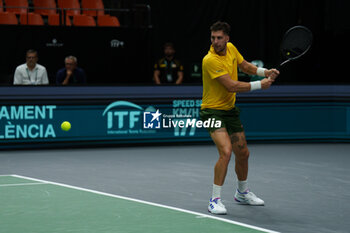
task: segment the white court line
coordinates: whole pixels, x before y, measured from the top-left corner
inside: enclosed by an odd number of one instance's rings
[[[48,181],[29,177],[18,175],[11,175],[11,176],[24,179],[31,180],[48,184],[56,185],[59,186],[73,189],[92,193],[105,196],[121,199],[135,202],[153,206],[164,208],[181,212],[190,214],[195,215],[198,217],[208,218],[232,224],[237,225],[256,230],[269,233],[279,233],[279,232],[266,229],[254,226],[247,224],[234,221],[214,216],[197,212],[187,210],[169,206],[155,203],[141,200],[122,196],[107,193],[89,189],[79,187],[65,184]]]
[[[48,184],[46,183],[18,183],[16,184],[0,184],[0,187],[4,187],[17,186],[24,186],[37,185]]]
[[[5,177],[12,176],[14,175],[0,175],[0,177]]]

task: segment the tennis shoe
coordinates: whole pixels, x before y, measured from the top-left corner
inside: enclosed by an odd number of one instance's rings
[[[212,198],[209,200],[208,211],[213,214],[218,214],[223,215],[227,214],[227,211],[224,205],[222,204],[221,199],[222,198],[218,198],[212,199]]]
[[[237,189],[234,197],[235,201],[241,204],[248,205],[258,206],[262,206],[264,205],[264,201],[256,196],[254,193],[249,190],[249,189],[242,193]]]

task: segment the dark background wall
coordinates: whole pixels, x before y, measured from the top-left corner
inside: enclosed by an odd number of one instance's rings
[[[201,83],[201,77],[191,77],[191,70],[194,64],[200,64],[210,45],[210,35],[209,28],[211,24],[218,20],[226,21],[232,25],[231,40],[247,61],[259,59],[264,61],[266,67],[276,67],[280,60],[279,53],[279,46],[282,36],[289,27],[296,25],[304,25],[311,29],[314,34],[314,44],[308,54],[301,59],[283,68],[277,83],[284,84],[349,83],[348,61],[350,33],[350,21],[347,16],[350,9],[350,1],[342,0],[312,0],[308,1],[300,0],[246,0],[242,1],[230,0],[196,0],[192,1],[184,0],[169,1],[159,0],[126,0],[122,1],[104,0],[105,8],[134,8],[135,4],[148,4],[151,8],[151,28],[145,27],[145,17],[132,18],[120,15],[120,20],[123,28],[116,29],[108,28],[96,28],[82,29],[78,27],[64,28],[17,26],[0,26],[1,34],[0,41],[2,48],[2,52],[0,56],[0,75],[2,84],[10,84],[16,66],[25,62],[25,51],[30,48],[38,49],[40,58],[39,63],[46,66],[52,78],[57,70],[63,66],[63,57],[72,54],[78,56],[80,66],[85,68],[88,76],[89,84],[94,85],[106,84],[111,85],[134,83],[152,84],[152,63],[162,55],[162,45],[168,41],[174,42],[177,50],[177,57],[182,60],[185,66],[185,83]],[[125,47],[111,48],[110,43],[114,38],[125,42]],[[65,45],[60,47],[47,46],[54,38]]]
[[[178,56],[182,58],[187,66],[193,62],[200,62],[202,58],[207,52],[210,45],[209,26],[217,20],[226,21],[232,25],[231,39],[247,61],[262,59],[267,67],[274,67],[280,61],[279,52],[279,46],[282,36],[289,27],[296,25],[304,25],[311,29],[314,34],[314,43],[310,52],[300,60],[284,68],[278,83],[327,83],[331,82],[348,83],[348,76],[344,70],[348,63],[347,55],[349,51],[348,44],[350,37],[350,22],[348,14],[350,7],[350,2],[343,0],[312,0],[308,1],[300,0],[247,0],[241,1],[223,0],[191,1],[181,0],[173,1],[152,0],[147,1],[152,7],[152,22],[154,26],[153,46],[161,45],[164,41],[173,41],[177,46]],[[155,49],[157,55],[159,56],[159,50]]]
[[[5,45],[2,49],[0,56],[0,77],[2,73],[4,75],[1,79],[4,84],[11,84],[16,66],[25,62],[25,53],[29,48],[33,48],[37,50],[39,54],[39,59],[38,63],[46,67],[49,77],[50,84],[55,84],[55,78],[57,70],[64,67],[64,58],[69,55],[75,55],[78,59],[78,66],[83,68],[87,74],[88,83],[92,85],[109,84],[142,83],[148,80],[144,78],[149,76],[151,65],[149,62],[149,36],[150,30],[139,28],[113,28],[109,27],[105,28],[79,27],[22,26],[21,26],[3,26],[0,30],[7,32],[6,36],[0,38],[1,44]],[[110,44],[114,41],[119,41],[115,44]]]

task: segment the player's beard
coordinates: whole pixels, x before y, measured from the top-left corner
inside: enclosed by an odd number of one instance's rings
[[[216,53],[218,54],[224,52],[226,49],[226,44],[222,45],[224,46],[213,46]]]
[[[32,61],[28,62],[27,61],[27,65],[30,70],[34,69],[36,65],[36,62]]]

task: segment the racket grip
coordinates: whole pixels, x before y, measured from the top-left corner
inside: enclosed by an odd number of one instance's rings
[[[272,79],[270,75],[268,78],[270,81],[271,79],[275,80],[276,78],[273,79],[273,77]],[[279,67],[280,68],[279,66],[277,70],[279,71]]]

